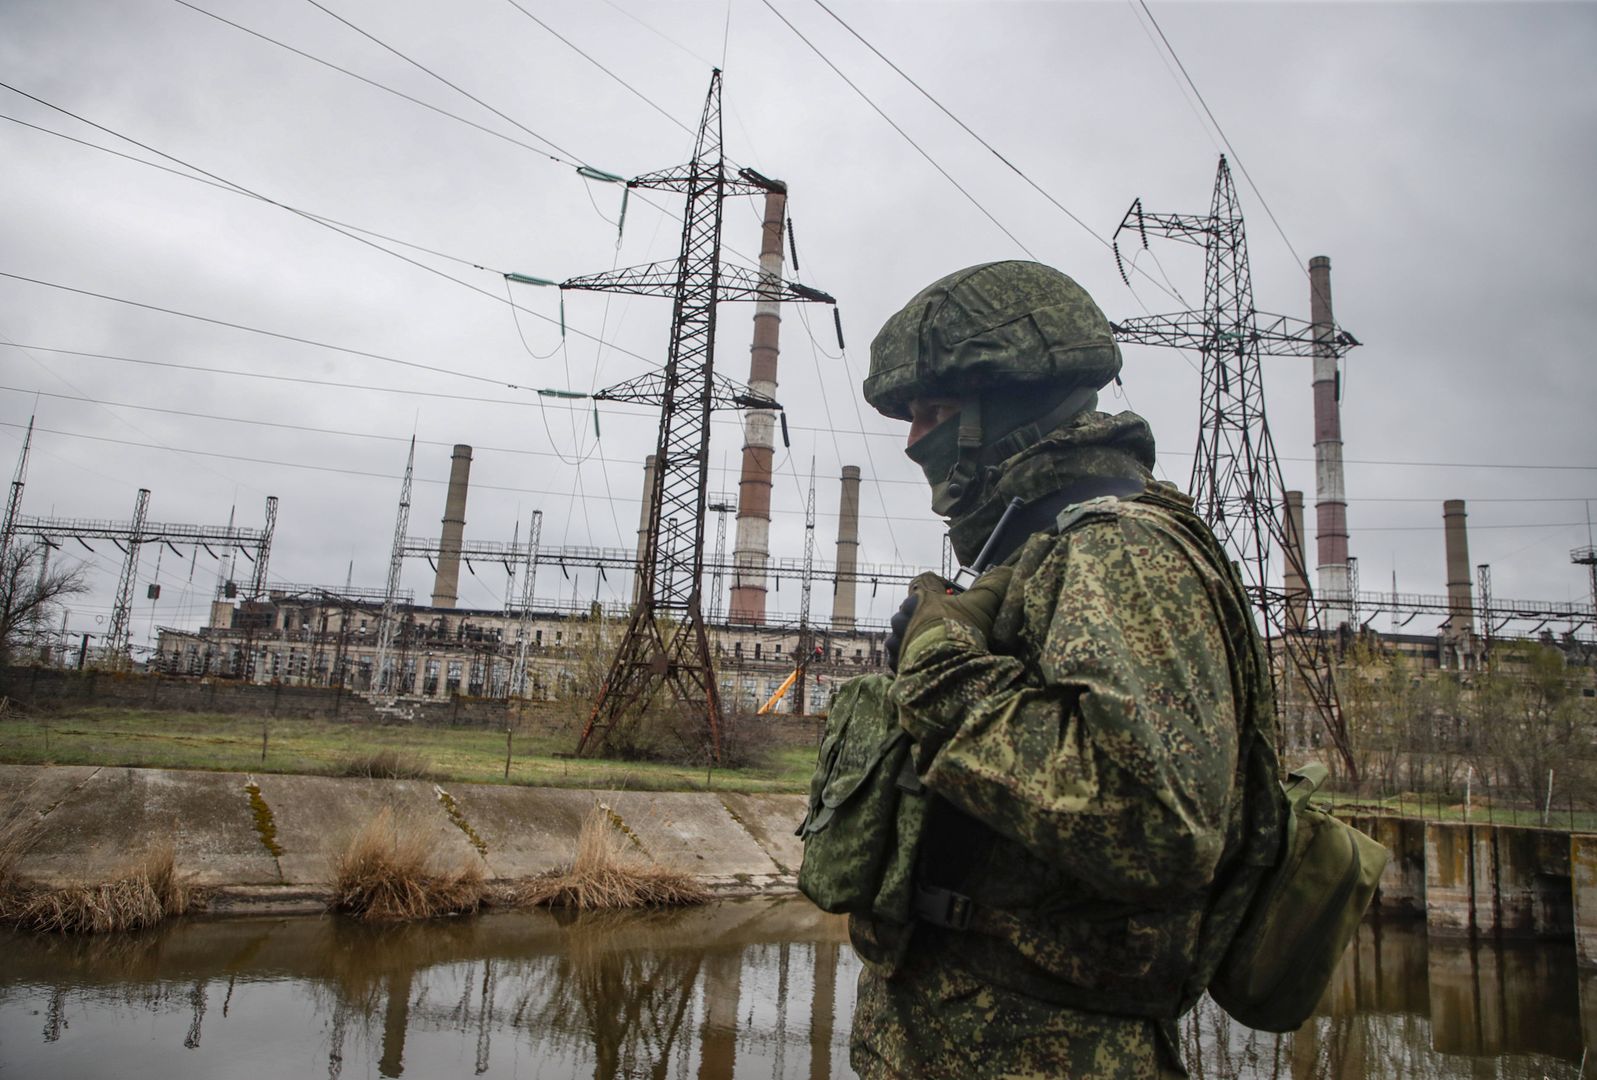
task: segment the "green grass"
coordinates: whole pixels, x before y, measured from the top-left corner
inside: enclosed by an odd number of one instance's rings
[[[425,762],[432,778],[458,782],[505,783],[505,735],[503,730],[414,726],[167,712],[111,708],[23,716],[13,712],[0,719],[0,763],[98,765],[266,773],[341,774],[351,762],[387,750]],[[546,730],[517,731],[509,782],[518,785],[584,788],[660,790],[718,790],[742,792],[802,792],[807,786],[816,755],[813,747],[773,746],[763,766],[716,770],[667,764],[556,757],[574,749],[574,735]],[[262,759],[263,724],[268,738]]]

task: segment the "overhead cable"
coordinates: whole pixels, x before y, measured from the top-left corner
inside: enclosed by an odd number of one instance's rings
[[[1308,277],[1308,270],[1258,186],[1254,181],[1240,155],[1235,149],[1177,53],[1149,8],[1146,0],[1136,0],[1141,10],[1145,14],[1196,97],[1230,155],[1235,162],[1300,269]]]
[[[1064,205],[961,119],[836,13],[822,0],[813,0],[821,9],[946,116],[1035,191],[1105,248],[1112,250],[1112,243]],[[1181,299],[1175,292],[1163,286],[1144,271],[1138,270],[1174,299]]]
[[[1029,257],[1036,261],[1037,256],[925,150],[848,77],[815,45],[768,0],[762,0],[763,4],[819,58],[885,121],[941,175],[951,184],[984,216]]]

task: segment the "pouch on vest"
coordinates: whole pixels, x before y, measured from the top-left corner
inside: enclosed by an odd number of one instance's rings
[[[1384,846],[1345,823],[1308,805],[1309,796],[1325,781],[1327,770],[1317,763],[1293,772],[1283,786],[1287,815],[1280,861],[1265,875],[1208,988],[1211,997],[1235,1019],[1248,1027],[1271,1032],[1291,1032],[1312,1014],[1369,904],[1390,853]]]
[[[886,698],[893,681],[886,675],[867,675],[847,682],[834,699],[810,788],[808,814],[797,832],[805,846],[798,882],[800,890],[826,912],[869,914],[899,922],[908,922],[909,884],[923,809],[911,758],[912,740],[898,723],[896,708]]]

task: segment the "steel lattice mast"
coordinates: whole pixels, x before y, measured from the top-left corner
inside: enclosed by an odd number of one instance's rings
[[[1315,602],[1287,604],[1284,590],[1270,583],[1271,550],[1279,546],[1305,584],[1309,579],[1298,547],[1288,542],[1281,512],[1285,488],[1266,417],[1260,357],[1265,354],[1307,357],[1359,344],[1349,335],[1283,316],[1263,315],[1255,311],[1242,212],[1227,161],[1222,155],[1208,215],[1153,214],[1135,200],[1116,233],[1135,231],[1145,247],[1150,234],[1198,245],[1205,250],[1205,301],[1203,310],[1133,318],[1114,324],[1115,337],[1122,342],[1198,349],[1202,355],[1200,425],[1189,490],[1200,513],[1241,567],[1265,628],[1272,682],[1276,679],[1275,651],[1283,647],[1351,777],[1357,775],[1330,663],[1330,656]]]
[[[521,592],[516,654],[511,673],[508,696],[525,696],[525,682],[538,559],[540,546],[543,514],[541,510],[534,510],[531,516],[526,554],[526,566]]]
[[[410,444],[401,491],[386,583],[384,603],[378,629],[378,640],[370,687],[373,692],[389,692],[396,682],[390,678],[391,654],[397,633],[399,584],[410,509],[413,475],[415,440],[414,434]]]
[[[674,299],[671,336],[665,367],[595,394],[596,399],[659,404],[660,418],[647,533],[639,567],[640,587],[628,626],[579,742],[579,753],[649,704],[664,687],[678,703],[704,717],[710,757],[720,757],[720,705],[703,613],[704,542],[711,410],[718,406],[776,408],[776,403],[743,388],[713,371],[717,304],[724,300],[835,301],[824,293],[720,261],[724,199],[786,190],[784,185],[745,168],[729,175],[722,152],[720,70],[713,73],[690,164],[635,178],[627,186],[679,192],[687,196],[679,256],[673,261],[566,280],[561,289],[668,296]]]
[[[816,524],[815,464],[812,458],[805,514],[805,541],[798,636],[796,652],[796,679],[794,689],[794,703],[791,710],[796,716],[806,712],[807,668],[814,650],[814,633],[810,621],[814,563],[814,547]]]

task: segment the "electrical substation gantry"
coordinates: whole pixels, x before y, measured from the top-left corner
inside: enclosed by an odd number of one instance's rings
[[[269,557],[276,523],[278,500],[274,495],[266,498],[263,528],[259,529],[209,526],[152,522],[147,519],[151,492],[142,488],[137,491],[132,518],[127,522],[102,520],[27,516],[20,513],[34,424],[31,418],[0,526],[0,563],[5,563],[20,537],[34,537],[48,551],[71,539],[93,553],[89,540],[108,540],[123,553],[109,629],[103,641],[102,657],[112,669],[125,669],[131,662],[129,651],[133,600],[141,550],[147,544],[164,545],[181,556],[177,544],[203,548],[213,557],[220,558],[212,546],[238,551],[254,563],[246,600],[258,600],[267,594]]]
[[[1305,357],[1339,355],[1360,342],[1336,326],[1259,313],[1254,307],[1242,212],[1227,161],[1222,155],[1208,215],[1149,213],[1135,200],[1115,233],[1117,264],[1119,235],[1134,232],[1146,248],[1150,234],[1199,246],[1205,251],[1205,300],[1203,310],[1130,318],[1112,325],[1119,342],[1197,349],[1202,355],[1200,417],[1197,446],[1189,489],[1197,508],[1240,567],[1264,626],[1272,684],[1277,680],[1276,650],[1284,649],[1351,778],[1357,776],[1317,604],[1308,596],[1292,603],[1270,577],[1272,548],[1279,547],[1305,588],[1309,579],[1300,548],[1289,540],[1281,511],[1286,491],[1266,417],[1260,358],[1265,354]]]
[[[799,284],[720,261],[723,204],[728,197],[785,191],[785,185],[745,167],[729,174],[722,153],[720,70],[714,70],[690,164],[633,178],[627,186],[678,192],[686,196],[680,252],[675,260],[566,280],[561,289],[669,297],[673,300],[671,335],[665,366],[597,393],[594,400],[655,404],[661,409],[647,528],[639,567],[639,589],[627,627],[579,741],[578,754],[592,750],[620,725],[633,723],[664,688],[679,706],[703,718],[708,757],[720,760],[721,721],[718,689],[704,619],[704,553],[711,410],[718,407],[777,409],[778,404],[714,372],[714,346],[717,304],[729,300],[805,301],[835,304],[833,297]]]

